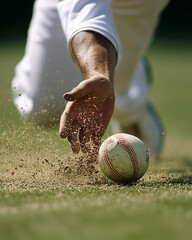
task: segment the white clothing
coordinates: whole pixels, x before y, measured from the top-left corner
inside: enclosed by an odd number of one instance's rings
[[[121,54],[121,45],[115,26],[113,19],[113,16],[111,8],[111,4],[112,0],[93,0],[95,1],[87,0],[82,1],[78,0],[67,0],[63,1],[60,1],[57,7],[60,17],[64,32],[67,39],[68,45],[69,50],[73,59],[74,59],[71,49],[71,45],[70,44],[73,37],[79,32],[86,30],[94,31],[99,33],[104,36],[110,41],[111,41],[115,48],[118,54],[118,63],[120,62]]]
[[[161,12],[169,0],[84,0],[37,0],[34,6],[34,11],[28,34],[25,56],[16,68],[16,73],[12,83],[14,98],[14,102],[20,112],[24,113],[24,117],[37,123],[46,125],[59,119],[65,105],[63,98],[63,93],[69,91],[79,83],[82,79],[80,71],[76,64],[74,64],[68,53],[73,57],[71,49],[71,40],[75,34],[81,31],[88,30],[93,30],[103,35],[111,41],[117,51],[118,57],[118,66],[115,73],[116,109],[114,115],[119,112],[124,111],[129,112],[133,115],[133,109],[137,110],[145,105],[149,94],[149,88],[146,87],[146,78],[143,73],[143,69],[139,63],[152,39]]]

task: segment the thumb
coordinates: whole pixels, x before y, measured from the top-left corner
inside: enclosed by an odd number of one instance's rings
[[[85,80],[80,83],[74,88],[69,92],[65,93],[64,96],[65,100],[69,101],[73,101],[81,98],[89,94],[90,92],[90,82],[87,80]]]

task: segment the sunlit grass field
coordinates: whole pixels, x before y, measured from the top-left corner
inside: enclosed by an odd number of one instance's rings
[[[151,160],[149,169],[143,178],[137,183],[132,185],[119,185],[105,178],[96,165],[90,174],[86,173],[86,169],[93,169],[83,163],[80,167],[84,167],[84,171],[77,166],[81,160],[81,155],[74,156],[71,152],[67,142],[59,138],[58,129],[46,129],[24,123],[13,106],[10,87],[11,80],[14,74],[14,67],[23,55],[24,45],[23,41],[16,43],[1,43],[0,48],[0,239],[5,240],[13,239],[18,240],[34,239],[39,240],[64,239],[68,240],[107,239],[116,239],[125,240],[129,239],[142,240],[166,239],[183,240],[191,239],[192,231],[192,124],[192,67],[191,63],[192,47],[187,40],[162,40],[156,39],[152,45],[147,55],[152,67],[154,80],[151,95],[151,99],[158,110],[165,126],[165,142],[162,156],[159,161]],[[74,168],[74,174],[67,172],[71,164]],[[105,136],[110,136],[110,128]]]

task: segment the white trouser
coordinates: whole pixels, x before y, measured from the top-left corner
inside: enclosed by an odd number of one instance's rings
[[[133,109],[145,104],[149,94],[143,70],[139,61],[143,56],[151,40],[161,12],[168,0],[114,0],[111,5],[111,0],[96,0],[92,1],[68,0],[61,1],[53,0],[37,0],[34,6],[33,16],[28,33],[25,55],[21,62],[17,65],[15,76],[12,83],[14,102],[20,112],[29,120],[33,120],[37,123],[46,125],[59,119],[65,105],[63,98],[63,93],[70,90],[80,82],[82,78],[79,68],[73,62],[69,55],[72,37],[80,31],[87,30],[93,30],[98,32],[108,38],[114,45],[118,54],[118,66],[115,73],[115,87],[117,103],[116,108],[124,108],[129,111],[130,102]],[[112,5],[112,12],[110,7]]]

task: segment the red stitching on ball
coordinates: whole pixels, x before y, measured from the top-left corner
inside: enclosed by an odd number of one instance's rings
[[[133,173],[133,178],[136,178],[138,173],[138,171],[139,169],[137,156],[134,150],[134,149],[127,139],[118,135],[114,136],[118,139],[124,148],[128,153],[130,157],[132,164],[134,172]]]
[[[113,166],[108,155],[107,146],[107,141],[104,146],[103,153],[104,151],[104,159],[110,170],[117,176],[127,181],[128,179],[117,172],[115,168]]]

